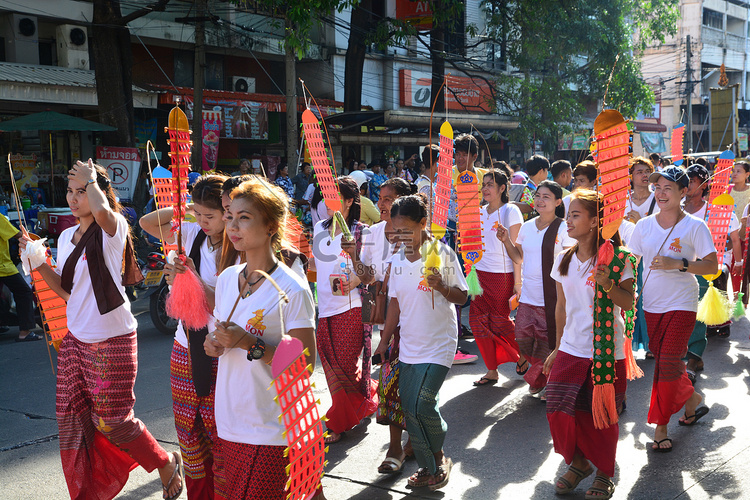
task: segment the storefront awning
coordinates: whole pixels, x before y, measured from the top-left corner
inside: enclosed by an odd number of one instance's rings
[[[435,114],[431,117],[430,112],[407,109],[371,111],[360,111],[339,113],[326,118],[327,125],[340,125],[345,130],[362,126],[375,126],[396,128],[400,127],[421,128],[429,128],[431,122],[436,130],[446,118],[446,113]],[[465,129],[475,128],[485,130],[492,129],[513,130],[519,126],[519,122],[508,117],[500,115],[485,113],[447,113],[447,119],[454,128]]]
[[[95,74],[94,70],[85,70],[48,66],[0,62],[0,100],[63,104],[81,106],[97,106],[98,102],[97,98]],[[146,90],[133,85],[133,102],[135,108],[156,108],[158,92]]]

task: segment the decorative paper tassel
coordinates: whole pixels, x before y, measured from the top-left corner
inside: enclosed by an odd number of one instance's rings
[[[734,307],[732,315],[732,319],[738,319],[746,315],[746,311],[744,307],[743,300],[744,293],[739,292]]]
[[[597,266],[602,265],[609,265],[614,257],[614,248],[612,244],[611,240],[605,240],[600,246],[598,251],[597,262]]]
[[[483,289],[479,281],[478,275],[474,266],[473,265],[466,278],[467,283],[468,287],[468,295],[472,298],[483,294]]]
[[[708,325],[720,325],[726,323],[730,318],[730,304],[725,294],[714,287],[713,282],[709,282],[709,286],[704,296],[700,301],[698,305],[697,316],[697,320]]]
[[[637,364],[634,356],[632,344],[632,338],[625,337],[624,348],[625,352],[626,374],[626,378],[631,381],[641,377],[645,374],[643,372]]]
[[[189,267],[186,272],[176,275],[166,302],[166,312],[170,317],[181,320],[186,328],[197,330],[204,328],[209,323],[211,314],[204,289],[200,280]],[[185,265],[186,258],[183,254],[177,258]]]
[[[597,429],[603,429],[618,422],[618,415],[615,400],[615,396],[614,383],[607,383],[603,384],[595,384],[593,389],[592,412],[594,424]]]

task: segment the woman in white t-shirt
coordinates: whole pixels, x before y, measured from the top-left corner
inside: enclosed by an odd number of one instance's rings
[[[171,384],[175,425],[183,457],[187,494],[189,499],[203,497],[213,490],[215,462],[213,446],[217,441],[214,413],[214,400],[217,360],[206,355],[203,344],[209,328],[186,331],[181,321],[177,327],[170,360]],[[225,225],[223,218],[222,195],[223,183],[230,178],[222,175],[207,175],[199,178],[193,187],[191,211],[197,222],[182,222],[182,242],[184,251],[188,258],[187,265],[195,271],[203,286],[209,305],[213,310],[215,281],[222,270],[220,263],[223,247]],[[152,236],[165,239],[169,244],[175,240],[171,230],[172,208],[165,208],[146,215],[139,220],[142,229]],[[176,274],[185,272],[185,267],[179,261],[165,267],[167,281],[171,285]]]
[[[287,498],[284,487],[288,477],[285,470],[290,461],[284,454],[287,443],[284,436],[285,426],[279,419],[279,407],[274,401],[274,392],[267,389],[273,382],[271,364],[278,345],[285,334],[300,340],[309,351],[308,362],[315,364],[315,310],[312,296],[305,280],[275,257],[281,248],[288,209],[286,197],[278,187],[260,179],[252,179],[242,184],[232,192],[232,202],[226,215],[226,231],[235,249],[242,253],[246,263],[229,267],[218,277],[215,295],[215,331],[207,336],[204,346],[208,355],[219,357],[216,381],[215,414],[225,481],[216,483],[215,497],[229,499],[247,499],[264,498],[280,500]],[[286,294],[289,302],[282,308],[284,332],[278,306],[279,296],[275,288],[257,270],[265,271]],[[320,489],[317,498],[323,497]]]
[[[429,487],[432,491],[441,488],[448,483],[452,461],[442,453],[447,427],[438,409],[438,393],[452,364],[457,344],[457,331],[458,323],[455,305],[466,302],[468,289],[457,255],[447,246],[433,239],[425,229],[427,220],[427,207],[423,197],[413,195],[400,198],[393,203],[391,211],[392,223],[402,243],[401,249],[393,256],[388,294],[391,299],[383,332],[375,353],[384,357],[392,335],[400,327],[399,378],[399,390],[408,431],[419,468],[408,480],[409,487]],[[419,251],[426,242],[437,244],[441,263],[427,277]]]
[[[105,169],[89,159],[87,163],[77,162],[68,176],[67,201],[79,224],[63,231],[58,241],[58,266],[55,270],[43,261],[30,262],[32,268],[37,268],[49,286],[67,302],[68,334],[63,338],[58,354],[56,413],[63,470],[71,498],[114,498],[127,481],[130,469],[139,464],[149,472],[158,469],[166,498],[177,498],[183,490],[180,453],[167,453],[132,412],[135,399],[133,390],[137,371],[137,322],[131,311],[123,284],[134,284],[133,273],[140,274],[134,254],[128,226]],[[23,248],[29,240],[25,237],[20,241]]]
[[[649,346],[655,357],[655,368],[648,422],[656,424],[653,451],[668,452],[672,450],[672,440],[668,438],[667,425],[672,415],[685,406],[685,413],[680,419],[680,425],[692,425],[708,411],[707,407],[698,408],[703,398],[694,389],[686,373],[685,363],[681,359],[687,349],[687,343],[695,325],[698,300],[698,283],[694,275],[711,275],[717,272],[717,257],[711,235],[705,222],[687,214],[681,209],[681,201],[687,191],[689,180],[684,170],[673,165],[651,175],[650,179],[655,185],[655,196],[661,212],[638,221],[629,245],[635,255],[641,256],[648,269],[644,278],[643,302],[649,335]]]
[[[545,362],[544,370],[549,376],[547,387],[547,415],[555,451],[561,454],[570,468],[556,483],[556,492],[561,495],[573,491],[583,479],[597,469],[594,482],[586,494],[587,498],[611,498],[614,491],[615,455],[619,434],[617,415],[610,415],[609,425],[599,428],[594,424],[593,404],[604,404],[621,412],[627,384],[624,342],[629,341],[624,335],[625,324],[620,310],[630,310],[634,307],[633,269],[628,257],[620,257],[609,265],[596,265],[598,251],[604,240],[599,229],[599,222],[604,215],[602,196],[592,190],[576,190],[573,194],[567,217],[568,235],[577,241],[576,245],[556,257],[551,276],[557,283],[556,326],[556,347]],[[603,299],[595,300],[596,286],[612,302],[611,323],[594,332],[595,307],[604,310]],[[615,387],[610,396],[614,400],[598,402],[594,394],[595,376],[600,383],[602,377]],[[615,255],[622,255],[620,235],[616,232],[612,239]]]
[[[520,349],[521,357],[517,364],[516,372],[528,382],[530,393],[536,394],[542,391],[546,385],[547,378],[543,371],[543,364],[552,349],[555,331],[548,328],[548,318],[546,310],[554,311],[554,303],[546,304],[544,283],[546,279],[543,275],[543,255],[542,248],[548,228],[553,224],[558,225],[553,243],[552,258],[566,248],[572,247],[575,242],[568,236],[563,220],[562,188],[554,181],[543,181],[539,186],[534,196],[535,208],[540,216],[526,222],[521,227],[514,245],[509,232],[502,224],[497,231],[497,238],[503,243],[508,254],[515,264],[521,264],[522,280],[516,282],[521,288],[515,326],[515,336]],[[553,282],[547,281],[548,296],[553,297],[557,294]]]
[[[358,425],[363,418],[374,413],[378,407],[377,382],[370,379],[371,355],[371,325],[363,325],[360,294],[357,287],[360,283],[358,276],[352,272],[352,260],[341,244],[343,236],[341,228],[337,223],[333,234],[333,211],[329,210],[329,218],[316,224],[313,235],[313,262],[317,275],[317,291],[319,317],[317,335],[318,351],[332,398],[332,405],[326,414],[326,425],[329,432],[326,442],[332,443],[340,441],[342,433]],[[337,179],[342,205],[341,213],[357,246],[361,246],[363,230],[366,226],[359,222],[360,208],[360,192],[354,180],[346,175]]]
[[[381,222],[365,229],[362,238],[362,247],[358,254],[354,241],[342,242],[342,246],[352,258],[353,268],[363,285],[368,285],[376,281],[383,282],[389,269],[391,257],[400,245],[390,217],[391,206],[398,198],[412,194],[412,185],[397,176],[384,182],[380,187],[380,194],[377,204],[380,211]],[[398,354],[399,350],[399,336],[397,332],[392,337],[379,375],[377,422],[389,426],[390,442],[385,458],[378,468],[378,472],[387,474],[401,471],[407,457],[414,456],[410,441],[402,448],[401,436],[406,424],[398,390],[399,370]]]
[[[484,175],[482,182],[482,196],[488,204],[480,208],[480,218],[482,223],[484,250],[481,260],[474,265],[484,293],[472,299],[470,307],[470,325],[487,370],[486,374],[473,384],[477,386],[492,385],[497,383],[499,375],[497,369],[502,364],[508,362],[517,362],[519,358],[519,349],[515,339],[515,324],[510,318],[510,300],[514,293],[520,293],[520,265],[515,264],[496,235],[500,226],[507,228],[511,242],[515,243],[523,221],[523,215],[517,206],[508,202],[508,179],[504,172],[494,170]]]

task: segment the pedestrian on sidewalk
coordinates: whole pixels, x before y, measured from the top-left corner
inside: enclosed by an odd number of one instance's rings
[[[9,240],[13,238],[21,240],[23,233],[10,223],[7,217],[0,213],[0,286],[5,285],[13,295],[18,319],[19,333],[15,340],[17,342],[37,341],[43,338],[31,331],[35,326],[33,293],[30,287],[21,275],[11,259],[9,249]]]
[[[58,273],[40,258],[30,266],[38,269],[51,288],[67,302],[68,333],[63,339],[58,355],[56,410],[62,465],[71,498],[114,498],[127,481],[130,470],[139,465],[149,472],[158,469],[165,498],[176,499],[183,490],[181,455],[177,452],[168,453],[133,414],[134,396],[133,390],[137,371],[137,321],[131,312],[124,285],[133,284],[132,276],[140,274],[133,250],[128,223],[124,217],[105,169],[88,159],[88,163],[77,162],[68,176],[67,202],[80,224],[63,231],[58,241]],[[20,243],[24,247],[29,241],[25,236]]]
[[[391,221],[402,242],[402,247],[392,258],[388,295],[390,300],[385,327],[375,353],[384,359],[392,336],[400,327],[399,362],[399,390],[407,428],[419,469],[407,479],[411,487],[428,487],[433,491],[448,484],[452,463],[442,450],[448,426],[440,415],[438,394],[452,363],[457,343],[458,321],[454,305],[466,302],[468,288],[458,257],[452,249],[432,238],[426,230],[427,206],[423,197],[412,195],[397,199],[391,207]],[[436,244],[441,264],[426,271],[419,251],[425,245]]]
[[[315,364],[315,310],[312,295],[304,278],[276,257],[282,250],[289,204],[282,190],[263,179],[255,178],[243,183],[231,192],[232,200],[226,216],[226,231],[235,250],[242,253],[246,263],[227,267],[218,278],[216,284],[213,332],[207,336],[204,345],[207,354],[219,358],[216,382],[215,415],[221,453],[215,457],[224,473],[224,483],[216,482],[215,497],[228,500],[257,499],[284,500],[289,458],[284,454],[287,444],[284,425],[279,418],[279,408],[269,387],[273,382],[271,367],[276,349],[284,334],[299,339],[309,352],[308,362]],[[286,294],[288,301],[283,308],[283,324],[278,312],[279,294],[258,270],[266,272]],[[314,498],[323,500],[322,488]]]
[[[354,241],[341,243],[343,248],[352,257],[353,269],[364,286],[379,280],[387,289],[386,274],[390,282],[390,259],[400,245],[390,217],[390,213],[393,202],[401,197],[412,194],[413,185],[398,177],[394,177],[381,184],[378,205],[380,212],[381,222],[367,229],[363,235],[361,252],[357,253]],[[404,415],[399,394],[399,334],[397,330],[392,336],[381,367],[378,388],[378,406],[376,418],[378,423],[389,426],[390,439],[386,457],[378,468],[378,472],[386,474],[400,472],[407,457],[413,457],[413,451],[409,442],[402,448],[402,432],[406,427]],[[381,332],[384,325],[380,325]]]
[[[317,274],[318,308],[317,347],[332,399],[332,405],[326,414],[328,432],[327,443],[339,442],[344,432],[358,425],[362,419],[376,412],[378,404],[377,382],[370,379],[371,357],[371,325],[363,325],[360,294],[357,288],[361,281],[353,271],[351,258],[342,248],[343,229],[337,224],[333,233],[333,211],[328,209],[328,219],[318,222],[314,229],[312,262]],[[357,246],[361,248],[363,231],[366,226],[359,221],[361,208],[359,188],[351,177],[343,176],[337,179],[342,201],[342,214]]]
[[[482,180],[482,196],[488,204],[480,208],[480,217],[482,222],[484,250],[481,260],[474,265],[483,293],[473,298],[470,307],[470,325],[487,370],[486,374],[473,384],[477,386],[492,385],[497,383],[499,376],[497,369],[502,364],[509,362],[517,362],[519,358],[519,347],[515,339],[515,324],[510,318],[510,300],[513,295],[521,293],[521,276],[520,265],[516,265],[509,256],[502,243],[497,237],[497,233],[501,226],[507,228],[511,242],[515,243],[523,221],[522,213],[518,207],[509,203],[508,191],[509,181],[504,172],[494,170],[485,174]]]
[[[695,275],[711,275],[717,272],[717,256],[710,232],[705,222],[689,215],[681,208],[681,201],[688,189],[689,177],[684,170],[673,165],[650,175],[651,182],[655,184],[655,196],[661,212],[638,222],[631,238],[630,245],[634,254],[641,257],[648,269],[644,278],[643,301],[649,336],[649,347],[655,357],[655,369],[647,423],[656,424],[652,449],[660,453],[672,451],[672,440],[668,437],[667,426],[672,415],[684,406],[685,412],[679,421],[680,425],[693,425],[708,412],[708,407],[698,408],[703,398],[693,387],[688,377],[682,357],[687,350],[688,341],[695,326],[699,287]]]
[[[612,280],[609,265],[596,265],[599,248],[605,241],[600,232],[600,222],[604,215],[602,196],[592,190],[576,190],[572,195],[567,221],[567,233],[578,243],[556,257],[551,276],[557,283],[556,324],[556,346],[544,363],[544,372],[549,378],[547,385],[547,415],[555,451],[562,455],[570,469],[556,481],[556,494],[568,494],[596,469],[596,477],[585,498],[610,499],[614,492],[615,457],[619,433],[618,415],[621,411],[627,386],[625,338],[625,324],[621,311],[634,308],[634,269],[622,247],[618,232],[613,236],[612,243],[617,260],[610,265],[620,277]],[[604,416],[605,423],[594,417],[602,408],[617,410]],[[613,385],[613,392],[595,392],[594,383],[600,386]],[[599,294],[595,302],[595,290],[598,286]],[[595,335],[595,315],[598,329]]]
[[[175,426],[182,454],[185,471],[185,481],[188,499],[214,499],[214,478],[221,482],[223,475],[216,468],[218,464],[214,457],[218,454],[219,445],[214,414],[214,403],[218,360],[207,355],[203,346],[209,328],[198,330],[186,330],[180,321],[176,331],[170,361],[170,381],[172,392]],[[195,271],[201,282],[210,306],[214,304],[216,280],[221,271],[220,262],[222,255],[225,228],[222,204],[222,186],[229,177],[221,175],[208,175],[200,178],[193,187],[191,211],[197,222],[182,222],[182,244],[188,253],[187,266]],[[166,208],[146,215],[139,221],[143,230],[155,237],[165,236],[167,242],[173,242],[174,237],[171,233],[172,208]],[[186,271],[186,267],[177,261],[165,267],[168,284],[172,285],[175,275]]]
[[[544,362],[554,347],[554,314],[557,291],[554,281],[549,275],[555,256],[564,250],[573,246],[575,242],[569,237],[562,219],[562,188],[554,181],[542,181],[534,193],[534,206],[539,216],[524,223],[519,230],[516,242],[512,241],[509,230],[501,225],[497,232],[497,237],[503,243],[508,254],[515,264],[522,265],[521,280],[521,289],[515,327],[515,335],[522,357],[517,364],[515,371],[527,381],[531,394],[539,394],[545,387],[548,379],[543,371]]]

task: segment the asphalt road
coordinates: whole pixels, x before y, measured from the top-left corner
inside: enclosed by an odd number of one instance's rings
[[[445,450],[455,463],[449,485],[441,491],[408,490],[405,478],[418,467],[414,461],[408,462],[402,475],[379,475],[376,470],[387,450],[388,428],[367,420],[329,448],[329,465],[323,482],[327,498],[369,500],[411,498],[476,499],[531,499],[554,498],[554,479],[565,470],[562,460],[552,449],[543,403],[530,395],[511,365],[502,366],[499,385],[474,389],[470,384],[485,372],[481,362],[453,367],[441,392],[442,413],[449,426]],[[628,385],[628,408],[621,417],[615,497],[619,499],[661,499],[750,498],[750,434],[746,427],[750,410],[750,340],[750,321],[746,317],[733,325],[730,340],[711,338],[705,356],[705,371],[701,373],[697,385],[712,411],[694,427],[678,427],[674,416],[669,435],[674,439],[674,452],[660,455],[649,451],[654,427],[645,424],[654,362],[639,360],[646,376]],[[55,383],[44,342],[14,344],[15,328],[0,337],[0,499],[65,499],[67,491],[60,466],[54,405]],[[173,421],[169,380],[169,357],[172,339],[156,331],[147,314],[148,301],[140,300],[133,305],[139,321],[139,374],[135,389],[137,400],[134,412],[169,451],[178,448]],[[137,468],[118,499],[161,499],[158,476]],[[322,370],[318,364],[314,376],[323,410],[331,404]],[[591,479],[568,497],[582,499]],[[479,352],[471,338],[460,343],[472,353]]]

